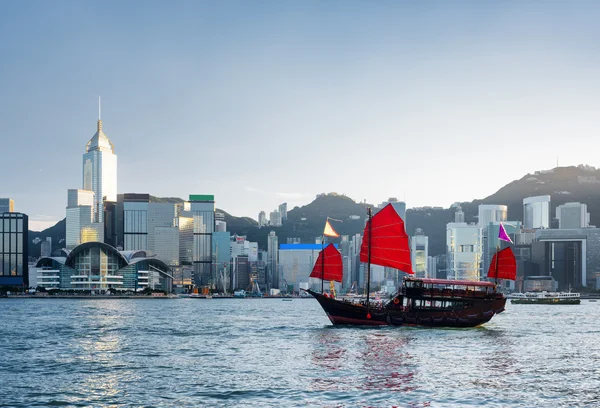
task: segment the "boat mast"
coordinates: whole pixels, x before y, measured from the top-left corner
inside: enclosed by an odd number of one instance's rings
[[[496,254],[495,269],[495,274],[496,272],[495,281],[495,285],[499,284],[498,283],[498,266],[499,250],[500,246],[498,243],[497,248]]]
[[[368,253],[367,276],[367,296],[366,300],[367,310],[367,316],[369,316],[369,307],[370,285],[370,276],[371,256],[371,252],[372,230],[372,211],[371,207],[368,207],[368,214],[369,230]]]
[[[324,270],[325,266],[324,257],[324,232],[323,233],[321,241],[322,246],[321,255],[322,262],[321,263],[322,274],[321,279],[322,283],[321,292],[323,295],[324,291]],[[326,221],[327,223],[327,218]]]

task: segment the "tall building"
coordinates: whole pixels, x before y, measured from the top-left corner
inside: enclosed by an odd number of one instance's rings
[[[428,273],[427,269],[428,265],[427,261],[428,259],[428,237],[424,235],[422,229],[417,228],[413,237],[411,237],[410,245],[411,247],[411,258],[413,270],[415,272],[415,276],[421,278],[432,277]]]
[[[143,194],[129,193],[123,195],[123,245],[123,249],[127,251],[136,250],[148,250],[148,222],[149,200],[149,194]]]
[[[51,255],[52,249],[52,238],[47,236],[45,240],[41,242],[40,256],[43,257],[48,257]]]
[[[28,259],[28,216],[22,213],[8,212],[4,212],[0,214],[0,286],[6,286],[29,287]]]
[[[279,211],[275,210],[274,211],[270,213],[270,225],[273,226],[282,226],[282,221],[281,214]]]
[[[93,213],[94,195],[93,191],[74,189],[68,189],[68,195],[66,213],[66,237],[65,247],[70,250],[83,243],[88,242],[103,242],[104,238],[104,227],[102,223],[97,223],[93,222]]]
[[[547,195],[531,197],[523,199],[523,225],[525,229],[531,229],[550,228],[550,211],[551,197]]]
[[[461,222],[447,223],[447,234],[446,238],[447,252],[447,279],[466,280],[480,280],[482,273],[482,256],[481,229],[478,225]]]
[[[8,198],[0,198],[0,214],[6,212],[14,212],[14,202],[12,199]]]
[[[406,225],[406,203],[402,201],[398,201],[398,199],[394,197],[390,197],[387,201],[382,202],[378,207],[378,209],[383,209],[386,205],[391,203],[394,208],[398,214],[405,223]]]
[[[272,288],[279,288],[280,286],[279,278],[278,259],[278,238],[275,231],[270,231],[267,240],[267,272],[268,276],[267,280]]]
[[[491,222],[505,222],[507,219],[507,213],[508,207],[505,205],[500,205],[482,204],[478,206],[478,223],[480,227],[485,228]]]
[[[117,202],[117,157],[114,153],[114,145],[103,132],[101,117],[97,123],[97,131],[86,145],[86,151],[83,156],[83,189],[92,191],[94,192],[93,215],[93,222],[103,222],[104,214],[104,201]]]
[[[287,203],[283,203],[279,205],[278,210],[281,216],[282,221],[285,220],[287,220]]]
[[[231,237],[229,232],[215,231],[212,235],[213,267],[215,273],[217,278],[217,283],[216,288],[220,291],[224,292],[232,289],[232,281],[230,271],[230,243]]]
[[[216,286],[216,281],[212,269],[212,234],[215,228],[215,221],[214,217],[215,207],[214,195],[189,195],[190,208],[190,212],[193,219],[193,250],[194,284],[197,286]]]
[[[558,221],[558,229],[570,229],[585,228],[589,227],[590,214],[587,211],[587,206],[588,205],[576,202],[570,202],[556,207],[556,218]]]
[[[258,216],[258,227],[260,228],[266,226],[267,226],[268,222],[267,223],[266,215],[265,211],[260,211],[259,215]]]

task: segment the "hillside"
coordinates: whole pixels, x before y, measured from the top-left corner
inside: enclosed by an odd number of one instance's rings
[[[552,216],[554,216],[556,206],[569,202],[579,202],[587,204],[592,225],[600,225],[600,170],[587,166],[565,167],[528,174],[510,183],[488,197],[470,202],[461,203],[467,222],[477,222],[478,204],[502,204],[508,206],[508,217],[511,221],[522,220],[522,200],[527,197],[539,195],[550,195],[552,204]],[[309,204],[291,209],[283,226],[258,228],[257,223],[254,219],[246,217],[236,217],[221,209],[216,209],[225,215],[228,230],[233,234],[246,235],[250,241],[258,242],[260,248],[267,249],[267,237],[271,229],[275,231],[279,239],[279,243],[286,243],[288,238],[300,238],[302,242],[314,242],[315,238],[321,236],[326,216],[344,221],[331,223],[341,235],[351,235],[362,232],[366,215],[366,209],[369,204],[357,203],[347,196],[331,193],[318,197]],[[421,228],[429,238],[429,255],[445,253],[446,224],[454,220],[454,209],[423,207],[407,209],[407,231],[411,236],[417,228]],[[40,244],[35,245],[31,242],[37,237],[44,240],[47,235],[53,238],[53,247],[57,248],[61,239],[65,237],[65,219],[43,232],[30,232],[30,256],[39,256]],[[183,202],[178,198],[165,198],[151,197],[152,202]]]

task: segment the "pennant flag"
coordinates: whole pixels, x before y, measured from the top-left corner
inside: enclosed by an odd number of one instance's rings
[[[513,243],[511,239],[508,235],[502,223],[500,223],[500,225],[498,239],[508,242],[510,242],[512,245]]]
[[[339,235],[331,226],[328,220],[326,220],[326,224],[325,225],[323,234],[324,236],[335,237],[339,237]]]

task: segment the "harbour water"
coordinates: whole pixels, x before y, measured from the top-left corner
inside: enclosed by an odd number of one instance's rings
[[[290,302],[268,299],[199,300],[195,299],[145,300],[0,299],[0,407],[61,406],[151,406],[156,407],[179,406],[325,406],[329,407],[380,406],[597,406],[600,402],[600,326],[600,304],[583,300],[581,305],[507,305],[507,310],[483,327],[468,329],[376,328],[333,328],[315,300],[298,298]]]

